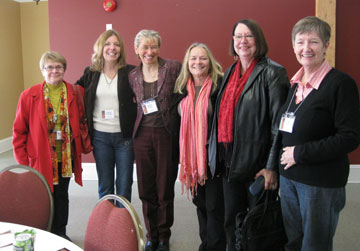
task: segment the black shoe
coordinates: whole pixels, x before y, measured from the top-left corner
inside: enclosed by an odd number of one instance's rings
[[[59,236],[61,237],[71,242],[73,241],[69,238],[70,237],[65,234]]]
[[[158,246],[158,241],[152,241],[148,240],[146,243],[145,247],[145,251],[156,251]]]
[[[169,241],[167,240],[161,240],[159,243],[158,247],[156,251],[167,251],[171,250],[169,248]]]

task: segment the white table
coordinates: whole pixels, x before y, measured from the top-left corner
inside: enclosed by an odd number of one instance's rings
[[[11,243],[14,239],[14,232],[21,232],[27,229],[33,229],[36,231],[35,244],[34,250],[39,251],[57,251],[65,248],[71,251],[83,251],[82,249],[73,243],[63,238],[49,232],[36,228],[23,225],[3,222],[0,222],[0,247],[0,251],[13,251],[13,247],[12,245],[4,247],[1,247],[7,243]],[[8,231],[10,229],[11,233],[1,234]]]

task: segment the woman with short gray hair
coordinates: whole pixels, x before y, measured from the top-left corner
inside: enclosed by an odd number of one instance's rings
[[[333,239],[337,225],[340,211],[345,207],[345,187],[349,173],[349,161],[347,155],[359,145],[360,126],[359,99],[357,85],[351,77],[331,67],[325,58],[329,43],[331,29],[328,23],[314,16],[302,18],[295,25],[292,32],[292,42],[296,58],[302,66],[291,80],[291,87],[286,102],[281,111],[281,117],[279,127],[281,147],[280,170],[280,186],[282,213],[288,240],[286,250],[316,251],[320,250],[329,251],[333,250]]]
[[[137,115],[134,128],[133,137],[138,183],[139,196],[142,202],[144,219],[147,232],[147,242],[145,248],[146,251],[156,250],[161,251],[169,250],[169,241],[171,233],[170,229],[173,223],[174,217],[174,186],[177,175],[179,155],[178,145],[179,129],[179,119],[175,109],[172,105],[174,85],[181,69],[181,65],[178,61],[159,58],[161,39],[159,33],[152,30],[142,30],[136,35],[134,44],[135,52],[141,61],[140,65],[134,69],[129,74],[129,79],[131,87],[135,93],[137,105]]]

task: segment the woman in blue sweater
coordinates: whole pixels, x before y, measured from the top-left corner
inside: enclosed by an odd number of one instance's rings
[[[302,250],[306,251],[333,250],[332,240],[335,233],[339,215],[345,204],[345,187],[349,173],[349,162],[347,154],[354,150],[359,144],[360,119],[358,90],[355,81],[347,75],[331,67],[325,58],[329,43],[331,28],[327,23],[316,17],[306,17],[297,22],[292,31],[292,41],[295,54],[298,61],[302,66],[290,81],[292,86],[289,92],[287,100],[281,111],[279,142],[283,145],[280,160],[280,190],[284,222],[288,239],[286,250]]]

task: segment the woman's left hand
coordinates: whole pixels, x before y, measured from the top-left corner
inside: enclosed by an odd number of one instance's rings
[[[256,174],[255,179],[260,176],[264,176],[265,180],[264,187],[265,185],[265,190],[274,190],[276,189],[278,185],[277,178],[277,173],[274,171],[263,168]]]
[[[290,168],[291,167],[296,164],[294,157],[294,150],[295,146],[290,146],[292,147],[287,147],[283,148],[283,152],[281,157],[280,162],[283,165],[285,165],[284,170],[286,170]]]

